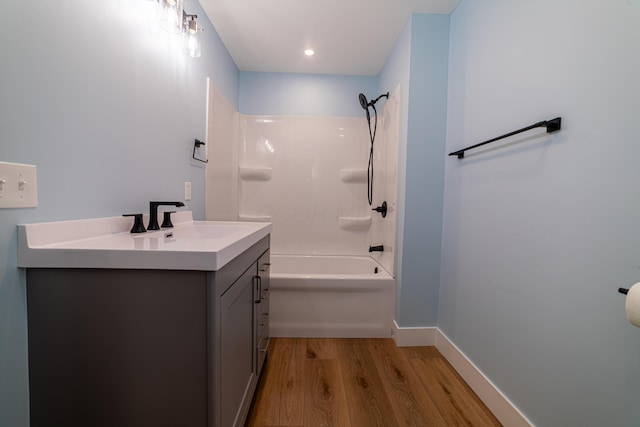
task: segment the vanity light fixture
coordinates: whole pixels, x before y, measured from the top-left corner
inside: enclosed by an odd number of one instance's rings
[[[197,15],[189,15],[185,13],[184,16],[184,50],[191,58],[199,58],[201,55],[201,41],[199,33],[204,30],[198,27],[197,20]]]
[[[187,14],[184,10],[184,0],[152,0],[157,2],[158,8],[159,25],[168,32],[175,34],[183,33],[184,40],[183,44],[185,52],[192,58],[197,58],[201,56],[201,39],[199,33],[205,31],[197,25],[197,15]]]
[[[183,31],[184,21],[183,17],[184,11],[183,5],[183,0],[158,0],[158,17],[160,26],[169,33],[178,34]]]

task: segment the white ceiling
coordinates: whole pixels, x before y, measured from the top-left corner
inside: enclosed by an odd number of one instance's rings
[[[240,70],[246,71],[327,74],[360,75],[377,76],[386,61],[404,24],[411,13],[451,13],[461,0],[199,0]],[[305,57],[304,52],[308,47],[316,51],[313,57]]]

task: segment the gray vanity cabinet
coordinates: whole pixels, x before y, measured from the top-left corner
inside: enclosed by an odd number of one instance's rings
[[[258,334],[256,301],[262,298],[258,284],[259,261],[268,263],[269,236],[267,236],[217,271],[28,268],[27,273],[27,301],[29,344],[30,422],[31,427],[79,426],[230,427],[244,424],[258,379]]]

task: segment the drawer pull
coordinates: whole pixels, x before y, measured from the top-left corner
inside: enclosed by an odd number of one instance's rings
[[[271,264],[269,263],[264,263],[263,265],[262,263],[260,270],[261,272],[265,272],[268,271]]]
[[[257,304],[261,302],[261,300],[259,297],[262,293],[262,280],[260,276],[254,276],[253,278],[255,282],[256,285],[255,290],[255,294],[253,295],[259,296],[255,300],[254,298],[254,303]]]

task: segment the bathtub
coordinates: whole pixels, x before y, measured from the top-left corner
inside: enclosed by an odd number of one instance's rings
[[[270,334],[275,337],[302,337],[369,338],[390,337],[395,305],[395,280],[371,257],[345,256],[323,256],[271,255],[270,284]]]

